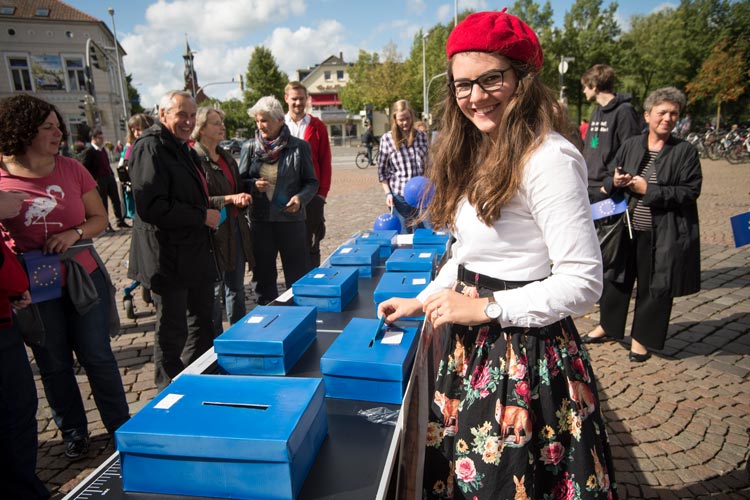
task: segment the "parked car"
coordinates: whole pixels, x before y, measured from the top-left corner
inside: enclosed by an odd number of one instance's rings
[[[239,154],[241,150],[242,146],[246,139],[236,138],[234,139],[224,140],[219,143],[219,146],[229,152],[233,155]]]

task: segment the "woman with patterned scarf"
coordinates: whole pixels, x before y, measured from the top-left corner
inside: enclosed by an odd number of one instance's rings
[[[284,111],[279,101],[270,95],[260,98],[248,112],[249,116],[256,120],[257,130],[255,138],[243,145],[240,161],[241,177],[251,190],[254,202],[251,217],[251,228],[255,261],[254,274],[259,305],[267,304],[278,297],[276,259],[280,252],[287,289],[310,269],[309,252],[306,241],[305,206],[316,195],[319,183],[314,170],[310,146],[306,141],[292,137],[284,121]]]

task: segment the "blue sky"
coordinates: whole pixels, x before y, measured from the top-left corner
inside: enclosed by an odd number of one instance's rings
[[[114,7],[118,38],[128,54],[124,60],[126,71],[131,73],[145,105],[153,105],[165,91],[182,86],[183,59],[186,35],[195,54],[195,65],[200,85],[229,81],[244,71],[254,48],[261,44],[272,50],[280,68],[292,78],[296,77],[296,70],[317,64],[331,55],[343,53],[345,61],[355,61],[359,50],[380,51],[389,43],[394,43],[402,56],[407,56],[417,30],[453,20],[455,2],[451,0],[118,0],[64,0],[68,4],[104,21],[112,30],[112,21],[106,8]],[[647,14],[669,5],[675,6],[678,0],[629,0],[619,2],[617,16],[624,27],[632,14]],[[497,10],[514,3],[485,0],[458,0],[458,10]],[[209,95],[223,99],[241,95],[237,85],[215,84],[205,88]],[[551,0],[556,24],[560,25],[574,0]]]

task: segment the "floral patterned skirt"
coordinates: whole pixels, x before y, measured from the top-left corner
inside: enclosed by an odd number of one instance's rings
[[[588,356],[572,320],[566,318],[543,328],[503,328],[496,322],[470,327],[451,325],[442,331],[449,333],[437,370],[434,394],[429,413],[424,476],[424,498],[487,499],[611,499],[616,497],[611,457],[605,428],[601,414],[595,380]],[[493,290],[457,282],[455,290],[473,296],[488,296]]]

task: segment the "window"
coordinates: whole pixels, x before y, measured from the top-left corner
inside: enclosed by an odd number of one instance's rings
[[[79,91],[86,91],[86,85],[85,72],[83,58],[80,56],[64,56],[64,62],[68,83],[68,89],[70,92]]]
[[[14,91],[33,91],[31,79],[31,75],[28,60],[25,56],[20,56],[14,57],[8,57],[8,63],[10,70],[13,88]]]
[[[340,81],[344,81],[344,71],[342,70],[337,70],[337,80]]]
[[[37,8],[35,12],[35,16],[38,17],[49,17],[50,11],[50,9],[46,8]]]
[[[324,77],[325,81],[331,81],[332,77],[331,75],[331,71],[324,71]]]
[[[1,7],[0,8],[0,15],[14,15],[16,8],[17,7],[11,6],[3,6]]]

